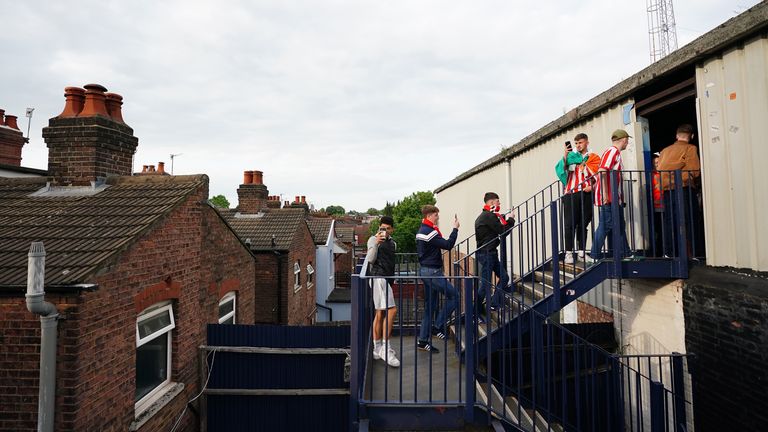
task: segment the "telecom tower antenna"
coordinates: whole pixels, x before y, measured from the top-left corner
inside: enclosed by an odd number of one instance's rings
[[[650,58],[652,63],[657,61],[677,49],[677,37],[673,6],[672,0],[646,0],[647,6]]]

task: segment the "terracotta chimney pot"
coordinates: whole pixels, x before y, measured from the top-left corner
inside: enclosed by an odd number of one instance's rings
[[[78,87],[65,87],[65,106],[63,112],[58,117],[64,118],[71,117],[76,117],[83,109],[85,101],[85,90]]]
[[[261,171],[253,171],[253,184],[259,184],[259,185],[263,184],[263,172]]]
[[[147,173],[148,171],[148,165],[144,165],[143,164],[142,173]]]
[[[4,116],[5,110],[1,109],[0,110],[0,126],[3,126],[5,124],[4,121]]]
[[[9,127],[14,129],[19,130],[19,128],[17,124],[17,116],[11,115],[5,115],[5,125]]]
[[[285,201],[284,203],[284,207],[288,207],[290,203],[288,202],[290,201]]]
[[[155,165],[149,165],[149,172],[154,173],[156,172]]]
[[[78,116],[83,117],[101,116],[109,118],[110,117],[106,107],[106,98],[105,93],[107,89],[101,85],[95,84],[88,84],[84,86],[85,90],[85,104]]]
[[[163,174],[165,173],[164,167],[165,163],[163,162],[158,162],[158,167],[157,169],[158,173]]]
[[[245,185],[250,184],[253,182],[254,172],[252,171],[244,171],[244,177],[243,184]]]
[[[301,203],[306,203],[306,198],[305,196],[301,196]]]
[[[122,117],[121,109],[123,97],[121,95],[114,93],[105,93],[106,101],[106,105],[107,111],[110,117],[115,121],[120,123],[125,124],[125,123]]]

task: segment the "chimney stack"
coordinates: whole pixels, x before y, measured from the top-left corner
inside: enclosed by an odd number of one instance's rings
[[[16,166],[21,166],[21,160],[22,148],[27,141],[18,127],[17,122],[17,117],[12,115],[6,115],[4,110],[0,109],[0,164],[4,164]]]
[[[269,198],[267,202],[267,208],[274,209],[279,209],[281,205],[279,196],[269,196]]]
[[[289,205],[292,208],[298,208],[303,209],[307,214],[309,211],[309,207],[307,203],[306,202],[306,196],[295,196],[295,201]]]
[[[263,173],[260,171],[244,171],[244,181],[237,190],[238,196],[238,205],[237,210],[242,213],[251,214],[257,213],[268,206],[268,189],[263,183]]]
[[[43,128],[43,136],[49,149],[48,170],[57,185],[90,185],[91,181],[103,180],[110,175],[131,176],[133,158],[138,144],[138,139],[133,134],[133,129],[123,123],[119,107],[121,100],[112,96],[111,108],[114,118],[108,112],[105,92],[106,88],[97,84],[84,85],[85,90],[78,87],[65,87],[65,107],[60,115],[50,119],[47,127]]]

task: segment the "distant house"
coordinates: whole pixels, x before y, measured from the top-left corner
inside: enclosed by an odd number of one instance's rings
[[[22,148],[26,144],[27,140],[19,129],[17,122],[17,116],[5,114],[5,110],[0,109],[0,177],[12,178],[21,177],[39,177],[47,175],[47,171],[38,169],[23,167],[21,166],[22,154]]]
[[[132,177],[132,159],[139,141],[122,119],[120,108],[122,98],[97,85],[89,85],[84,89],[69,87],[65,90],[67,101],[63,114],[51,119],[42,132],[49,150],[48,176],[27,178],[0,178],[0,400],[0,430],[37,431],[40,318],[26,309],[27,254],[32,242],[43,242],[47,254],[45,265],[45,301],[52,303],[58,312],[58,339],[56,343],[54,431],[106,430],[167,431],[178,419],[180,430],[189,430],[197,419],[184,407],[199,391],[197,347],[204,343],[207,323],[254,323],[254,304],[261,302],[254,290],[255,268],[252,254],[208,202],[208,177],[204,175],[176,176],[152,175]]]
[[[260,171],[246,171],[243,182],[238,189],[239,206],[235,209],[219,209],[221,213],[243,242],[248,245],[256,259],[256,292],[261,300],[256,305],[256,322],[295,325],[311,324],[315,322],[317,281],[315,243],[306,221],[306,208],[278,208],[280,200],[269,196]]]
[[[336,286],[335,270],[336,260],[341,259],[343,255],[352,255],[352,250],[342,245],[336,235],[335,225],[336,221],[332,218],[326,218],[310,217],[307,222],[314,239],[316,247],[317,277],[317,289],[318,321],[345,321],[350,319],[350,307],[349,302],[338,302],[328,301],[329,297],[333,300],[332,294]]]

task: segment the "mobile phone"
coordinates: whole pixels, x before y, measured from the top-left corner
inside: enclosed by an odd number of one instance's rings
[[[565,144],[566,149],[570,151],[572,151],[572,146],[571,141],[566,141]]]

